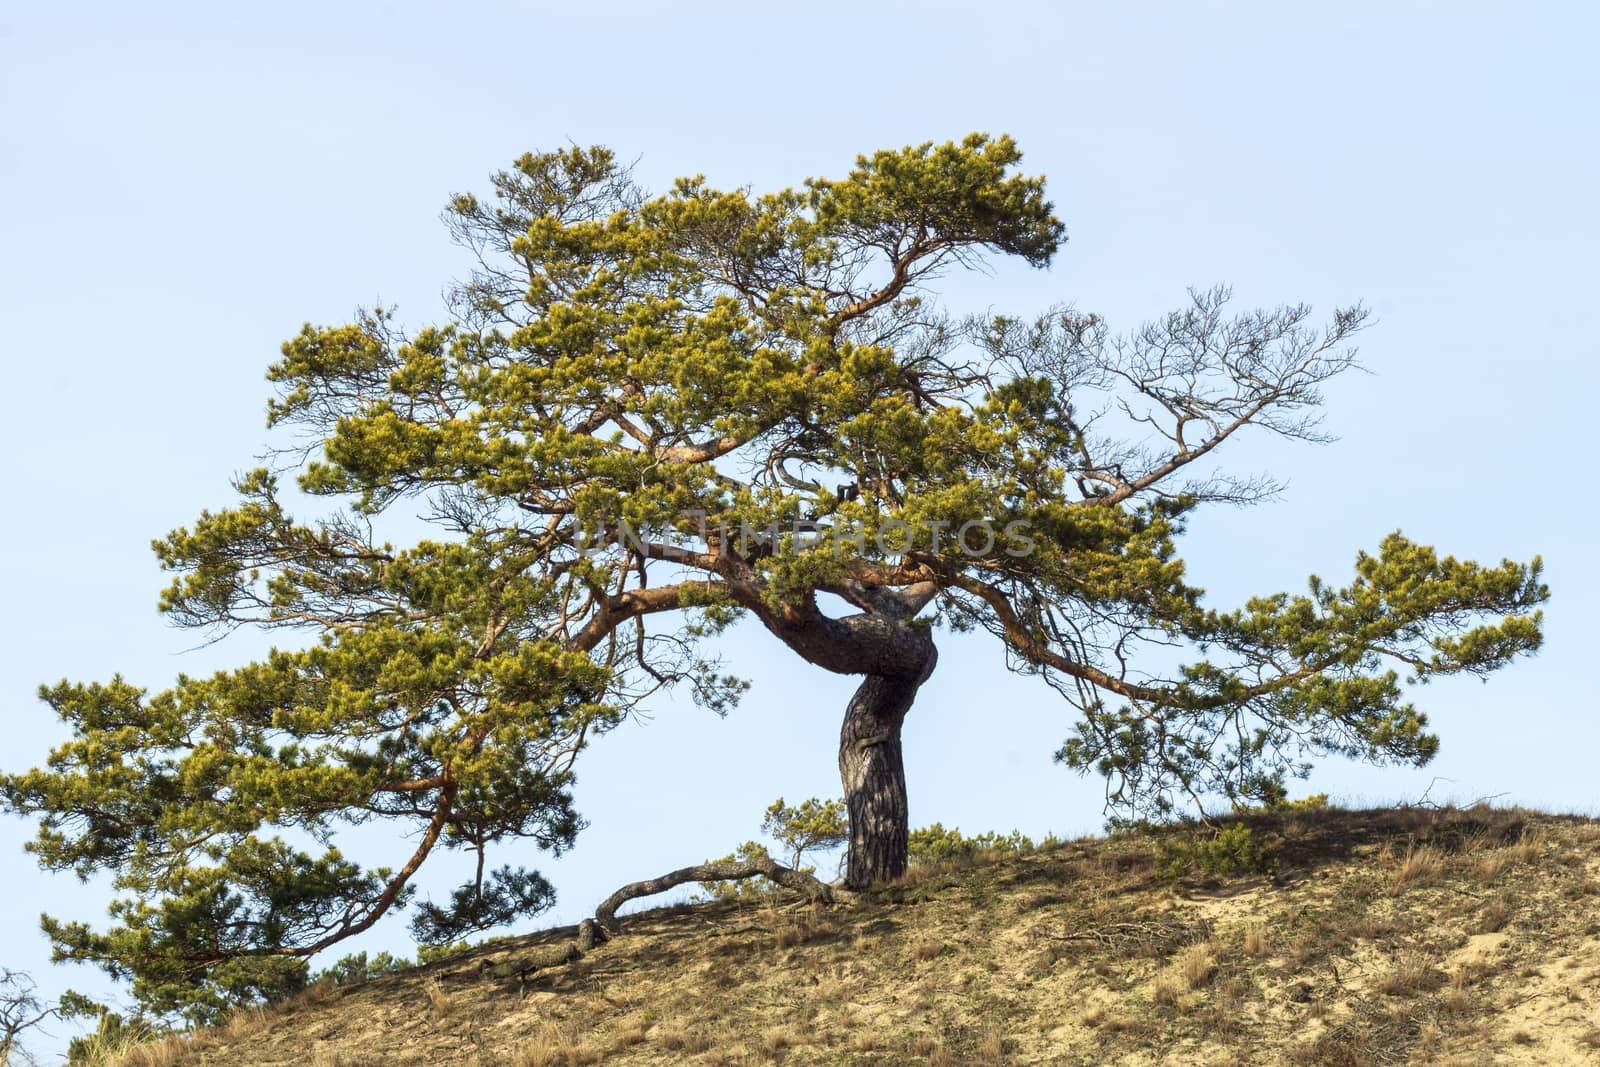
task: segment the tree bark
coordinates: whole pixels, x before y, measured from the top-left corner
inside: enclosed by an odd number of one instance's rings
[[[857,890],[900,877],[906,871],[909,827],[907,794],[900,728],[920,686],[933,671],[937,655],[930,639],[925,639],[927,655],[920,671],[911,674],[869,675],[855,692],[847,708],[840,736],[839,765],[849,819],[846,885]]]

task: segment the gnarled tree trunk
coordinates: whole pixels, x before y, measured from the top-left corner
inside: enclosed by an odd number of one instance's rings
[[[928,625],[915,618],[940,592],[939,584],[928,579],[896,590],[847,579],[826,589],[863,610],[837,619],[824,615],[811,594],[777,611],[760,596],[747,595],[740,605],[749,608],[775,636],[810,662],[836,673],[864,676],[847,709],[840,737],[839,764],[850,823],[846,885],[857,890],[903,875],[907,862],[908,816],[906,785],[901,745],[901,726],[918,690],[933,670],[938,657]]]
[[[847,708],[840,736],[839,765],[849,818],[849,835],[846,884],[854,890],[900,877],[906,871],[909,821],[901,738],[902,725],[920,687],[932,671],[937,656],[930,640],[924,667],[915,674],[869,675],[856,691]]]

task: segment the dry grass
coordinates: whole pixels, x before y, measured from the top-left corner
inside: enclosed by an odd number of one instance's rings
[[[266,1029],[275,1017],[263,1007],[254,1006],[235,1011],[221,1030],[220,1037],[223,1041],[231,1043],[245,1040]]]
[[[1503,930],[1510,918],[1510,907],[1504,899],[1496,898],[1485,903],[1478,913],[1477,921],[1473,925],[1471,929],[1473,933],[1480,934],[1495,933]]]
[[[1528,829],[1523,832],[1515,844],[1506,847],[1505,854],[1512,863],[1526,864],[1536,862],[1547,839],[1546,833],[1539,829]]]
[[[1511,866],[1512,860],[1505,850],[1494,850],[1482,854],[1475,860],[1472,870],[1473,880],[1480,885],[1488,885],[1498,880],[1503,873]]]
[[[1464,1016],[1471,1015],[1481,1006],[1480,998],[1474,991],[1474,987],[1485,977],[1492,972],[1492,967],[1483,961],[1472,961],[1463,964],[1449,976],[1446,988],[1440,999],[1439,1006],[1441,1011],[1449,1015]]]
[[[1242,1010],[1249,988],[1245,983],[1235,980],[1219,983],[1214,989],[1211,1001],[1211,1023],[1215,1030],[1226,1033],[1238,1027],[1241,1022]]]
[[[645,1017],[633,1017],[623,1021],[611,1035],[610,1051],[615,1053],[645,1042],[648,1038],[649,1022]]]
[[[779,950],[792,948],[803,943],[807,940],[807,933],[802,927],[795,925],[786,925],[779,929],[776,936],[776,945]]]
[[[898,885],[824,909],[790,907],[784,898],[664,909],[624,917],[622,935],[569,965],[540,970],[523,981],[494,980],[483,967],[572,937],[571,929],[533,935],[353,988],[319,987],[265,1011],[240,1011],[214,1032],[120,1049],[122,1067],[246,1067],[314,1062],[320,1067],[526,1067],[600,1063],[639,1067],[684,1062],[750,1067],[760,1064],[1156,1063],[1478,1064],[1509,1052],[1528,1062],[1581,1062],[1600,1046],[1593,1015],[1600,978],[1600,918],[1593,905],[1600,868],[1600,823],[1489,809],[1295,813],[1292,836],[1278,816],[1251,817],[1260,834],[1282,836],[1282,879],[1238,878],[1175,888],[1156,872],[1157,839],[1134,833],[991,862],[919,867]],[[1516,1033],[1537,1036],[1537,1045],[1518,1050]]]
[[[1265,925],[1259,922],[1252,922],[1246,927],[1243,944],[1243,950],[1246,956],[1253,958],[1261,958],[1267,954]]]
[[[442,983],[436,978],[426,982],[423,990],[431,1017],[437,1020],[447,1017],[455,1007],[455,1001],[450,992],[444,988]]]
[[[183,1038],[177,1036],[136,1045],[126,1051],[124,1058],[120,1062],[119,1067],[173,1067],[188,1062],[199,1050],[191,1049]]]
[[[601,1054],[571,1031],[563,1027],[547,1025],[542,1031],[519,1048],[513,1062],[515,1067],[581,1067],[588,1064],[598,1063],[601,1059]]]
[[[1437,884],[1443,876],[1446,865],[1446,857],[1440,849],[1431,845],[1409,846],[1393,874],[1393,886],[1397,891],[1415,889]]]
[[[784,1051],[798,1044],[804,1044],[803,1039],[798,1038],[791,1032],[782,1028],[772,1028],[762,1034],[759,1047],[762,1052],[769,1057],[774,1058]]]
[[[879,1051],[880,1047],[878,1035],[867,1029],[861,1029],[852,1032],[849,1039],[848,1048],[852,1051],[860,1053],[868,1053]]]
[[[1313,937],[1303,936],[1290,941],[1287,951],[1290,962],[1299,967],[1303,967],[1310,963],[1318,957],[1319,951],[1317,942]]]
[[[1179,971],[1188,988],[1197,989],[1207,984],[1210,980],[1214,971],[1212,947],[1206,943],[1198,943],[1185,950],[1179,959]]]
[[[1467,990],[1451,986],[1445,992],[1440,999],[1439,1007],[1441,1011],[1448,1015],[1464,1016],[1472,1014],[1478,1005],[1475,997]]]
[[[322,1048],[319,1048],[313,1055],[310,1067],[383,1067],[380,1060],[370,1057]]]
[[[1429,967],[1425,958],[1417,955],[1407,955],[1396,961],[1393,967],[1373,984],[1376,991],[1387,996],[1412,996],[1427,989],[1436,973]]]
[[[1363,940],[1372,941],[1383,937],[1393,932],[1395,928],[1393,922],[1389,917],[1368,911],[1363,913],[1351,929],[1354,935]]]
[[[714,1044],[711,1036],[701,1029],[689,1028],[679,1025],[675,1025],[660,1032],[658,1040],[660,1047],[669,1051],[680,1051],[693,1054],[707,1051]]]

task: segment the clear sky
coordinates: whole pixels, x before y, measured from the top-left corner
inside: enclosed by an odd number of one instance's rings
[[[436,218],[449,192],[473,190],[522,151],[582,142],[613,146],[655,190],[682,173],[761,190],[846,171],[857,153],[984,130],[1017,136],[1030,172],[1043,172],[1071,238],[1048,273],[1002,264],[988,277],[951,278],[948,296],[962,305],[1025,314],[1064,300],[1129,328],[1182,302],[1186,286],[1233,282],[1239,305],[1367,301],[1380,321],[1361,341],[1368,368],[1329,389],[1329,447],[1243,441],[1230,462],[1290,482],[1280,502],[1197,516],[1185,552],[1214,604],[1348,574],[1354,554],[1393,530],[1480,561],[1545,555],[1552,592],[1546,650],[1490,681],[1436,683],[1417,694],[1444,738],[1438,760],[1420,772],[1325,764],[1303,788],[1377,801],[1456,797],[1595,811],[1591,607],[1600,600],[1586,459],[1600,387],[1593,308],[1600,229],[1600,82],[1592,56],[1600,9],[1588,4],[1029,4],[602,5],[592,14],[573,4],[94,4],[12,0],[0,10],[0,271],[7,452],[0,464],[0,707],[5,771],[36,764],[60,731],[33,693],[40,681],[126,678],[150,686],[243,661],[265,646],[248,636],[203,649],[158,617],[152,538],[230,500],[226,482],[266,444],[263,370],[301,323],[345,321],[355,306],[392,302],[411,326],[440,315],[440,289],[466,269]],[[592,824],[570,857],[544,867],[562,894],[555,919],[572,921],[618,884],[727,851],[752,835],[772,799],[836,794],[835,737],[850,682],[804,666],[758,632],[737,632],[729,658],[755,689],[727,721],[675,703],[602,739],[580,764],[579,805]],[[1068,834],[1100,826],[1100,786],[1050,762],[1068,727],[1064,709],[1041,684],[1007,676],[989,639],[944,637],[940,668],[906,724],[913,822]],[[105,988],[91,973],[49,967],[37,912],[100,920],[106,888],[39,873],[20,852],[26,826],[0,823],[5,909],[0,965],[33,970],[47,990]],[[361,946],[410,948],[398,917]],[[376,860],[402,844],[377,834],[355,850]]]

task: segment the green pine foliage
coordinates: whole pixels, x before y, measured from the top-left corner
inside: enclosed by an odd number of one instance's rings
[[[360,984],[387,975],[411,969],[418,963],[403,957],[397,957],[386,951],[370,956],[365,952],[347,954],[316,974],[313,981],[326,981],[336,986],[347,986]]]
[[[765,811],[761,831],[783,849],[783,861],[788,867],[816,874],[816,865],[804,865],[805,854],[833,851],[845,843],[848,833],[844,799],[823,800],[811,798],[791,807],[780,797]],[[768,879],[758,876],[751,878],[700,883],[701,889],[695,899],[706,900],[750,899],[760,897],[774,888]],[[741,845],[732,853],[712,862],[753,859],[772,855],[766,844],[751,840]]]
[[[679,687],[721,714],[746,688],[718,659],[718,634],[747,617],[802,657],[843,673],[872,673],[898,639],[936,627],[993,634],[1011,667],[1039,675],[1065,699],[1063,763],[1104,774],[1113,807],[1158,815],[1199,797],[1271,804],[1318,754],[1418,765],[1439,747],[1403,684],[1452,673],[1488,674],[1540,645],[1540,562],[1464,563],[1394,532],[1341,585],[1312,578],[1305,594],[1265,594],[1232,611],[1206,606],[1177,549],[1191,511],[1270,497],[1272,483],[1231,477],[1212,461],[1235,432],[1314,440],[1320,384],[1351,367],[1361,308],[1340,309],[1319,329],[1302,305],[1230,316],[1226,289],[1194,292],[1185,308],[1122,337],[1067,306],[1033,317],[960,318],[942,308],[932,282],[992,255],[1045,266],[1064,242],[1064,227],[1011,137],[976,135],[862,156],[845,176],[760,195],[686,177],[653,197],[602,147],[525,155],[493,180],[490,195],[453,197],[446,224],[477,264],[440,323],[407,330],[390,308],[299,331],[269,370],[276,463],[237,478],[237,499],[154,542],[171,582],[159,602],[170,621],[211,635],[249,626],[282,643],[259,661],[165,686],[63,680],[40,691],[66,733],[43,766],[0,776],[0,801],[38,826],[30,851],[47,870],[110,879],[117,895],[104,925],[44,918],[57,959],[102,966],[153,1013],[201,1018],[304,986],[307,959],[413,904],[418,936],[447,941],[538,913],[554,895],[538,871],[488,862],[488,855],[562,853],[579,835],[574,769],[583,750],[661,688]],[[466,853],[475,876],[442,901],[414,901],[417,870],[446,852]],[[368,867],[339,850],[345,829],[384,824],[393,859]],[[794,853],[821,847],[819,809],[771,827]],[[850,626],[823,613],[827,594],[859,611]]]
[[[936,864],[967,859],[983,853],[1014,854],[1032,852],[1036,847],[1032,839],[1016,830],[1004,835],[989,831],[967,837],[956,828],[945,829],[939,821],[928,826],[910,831],[908,844],[909,858],[914,863]],[[1052,837],[1046,841],[1046,845],[1055,843]]]
[[[786,865],[815,874],[816,866],[801,866],[805,852],[824,853],[840,848],[849,836],[843,798],[811,798],[791,806],[781,797],[766,810],[762,825],[763,832],[783,848]],[[933,865],[969,859],[982,854],[1021,854],[1058,844],[1053,834],[1039,845],[1016,829],[1005,835],[990,831],[970,836],[937,822],[908,832],[909,858],[912,863]],[[766,878],[758,876],[746,879],[702,883],[696,900],[743,900],[760,898],[774,888]],[[717,861],[741,860],[771,855],[767,845],[752,840]]]
[[[67,1063],[71,1065],[85,1065],[93,1067],[122,1060],[131,1048],[171,1035],[172,1031],[142,1016],[126,1017],[119,1013],[103,1009],[97,1014],[95,1028],[87,1033],[70,1039]]]
[[[1232,822],[1215,829],[1187,829],[1165,837],[1159,842],[1157,852],[1157,872],[1159,877],[1171,881],[1198,874],[1225,877],[1250,874],[1272,874],[1278,870],[1281,841],[1272,835],[1257,834],[1252,826],[1243,822]]]
[[[763,875],[746,878],[699,882],[699,891],[690,897],[695,902],[737,900],[741,901],[756,900],[766,897],[776,887]],[[754,840],[739,845],[732,853],[707,861],[716,863],[747,860],[769,857],[771,853],[765,844]]]
[[[805,854],[831,851],[843,845],[849,836],[845,801],[841,798],[826,800],[809,798],[798,805],[789,807],[781,797],[766,810],[762,824],[762,832],[780,844],[787,855],[786,865],[798,869],[815,870],[802,867]]]

